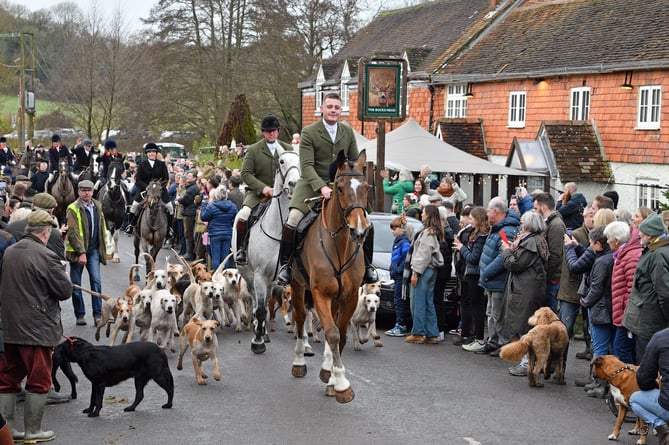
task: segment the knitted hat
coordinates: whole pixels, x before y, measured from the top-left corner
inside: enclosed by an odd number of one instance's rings
[[[648,236],[660,236],[666,233],[666,228],[663,223],[662,219],[657,213],[652,213],[640,224],[639,228],[640,232],[641,232]]]
[[[47,193],[37,193],[33,199],[33,206],[36,208],[48,210],[49,209],[53,209],[57,207],[57,202],[55,198],[51,195]]]

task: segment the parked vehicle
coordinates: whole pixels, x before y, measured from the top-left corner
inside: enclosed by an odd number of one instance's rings
[[[377,270],[379,278],[382,283],[381,290],[381,297],[379,313],[382,316],[395,316],[394,302],[394,281],[390,277],[390,267],[391,255],[394,237],[390,229],[390,223],[397,215],[385,213],[372,213],[369,215],[374,227],[374,251],[372,263]],[[456,285],[456,278],[453,271],[450,281],[446,287],[445,295],[448,295]],[[422,223],[418,220],[413,218],[408,218],[407,223],[412,225],[416,231],[422,227]]]

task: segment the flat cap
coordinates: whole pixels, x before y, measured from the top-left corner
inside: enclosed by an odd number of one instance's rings
[[[94,185],[92,181],[88,180],[83,180],[78,183],[78,188],[81,189],[93,189],[94,187]]]
[[[35,210],[28,215],[27,220],[28,225],[33,227],[48,226],[58,227],[57,222],[46,211],[42,210]]]
[[[30,181],[30,179],[25,175],[21,174],[16,176],[16,181]]]
[[[57,207],[57,202],[55,198],[51,195],[47,193],[37,193],[33,199],[33,207],[41,209],[53,209]]]

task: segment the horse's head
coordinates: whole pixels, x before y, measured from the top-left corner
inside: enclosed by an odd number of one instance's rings
[[[288,197],[291,197],[301,173],[299,159],[299,155],[297,151],[292,151],[286,150],[279,146],[277,149],[279,156],[279,163],[275,180],[274,188],[276,193],[287,193]]]
[[[332,200],[336,202],[345,226],[349,229],[352,240],[356,242],[362,242],[368,232],[370,225],[367,216],[366,208],[367,204],[367,193],[371,186],[367,182],[366,178],[362,172],[366,162],[366,151],[362,150],[357,162],[347,160],[343,152],[340,152],[336,160],[337,170],[334,180]]]
[[[162,191],[162,186],[159,181],[151,181],[146,189],[146,200],[149,206],[152,206],[160,203]]]
[[[69,164],[67,160],[68,159],[63,158],[59,161],[58,166],[58,171],[60,176],[69,176]]]

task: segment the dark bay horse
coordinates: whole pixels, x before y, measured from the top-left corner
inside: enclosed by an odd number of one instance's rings
[[[356,164],[347,160],[341,151],[336,161],[337,167],[331,199],[323,203],[322,217],[310,226],[305,234],[302,251],[294,256],[293,277],[291,284],[293,309],[297,335],[296,356],[292,365],[292,376],[301,377],[306,375],[307,370],[304,358],[303,328],[306,314],[304,303],[305,291],[311,291],[314,306],[322,325],[326,340],[323,361],[320,372],[320,378],[327,386],[326,395],[335,397],[338,402],[345,403],[353,401],[354,393],[346,377],[341,355],[346,342],[348,325],[357,305],[359,288],[362,282],[365,269],[362,246],[371,227],[366,210],[368,186],[363,170],[366,160],[366,154],[363,150]]]
[[[59,162],[58,175],[51,187],[50,194],[56,199],[57,205],[54,213],[61,225],[65,223],[67,206],[76,200],[74,183],[70,177],[69,165],[67,159],[61,159]]]
[[[112,262],[116,263],[120,262],[118,254],[118,234],[121,229],[125,215],[127,203],[125,189],[122,180],[123,165],[120,161],[114,160],[109,167],[109,178],[105,184],[100,190],[99,199],[102,205],[103,212],[106,220],[107,227],[110,232],[112,240],[112,248],[107,250],[107,254],[111,256]]]
[[[159,251],[162,247],[168,231],[166,211],[161,200],[162,186],[159,181],[151,181],[147,187],[145,199],[134,234],[134,243],[135,263],[138,263],[141,245],[142,251],[150,253],[151,257],[155,260]],[[147,270],[150,270],[150,265],[147,260]]]

